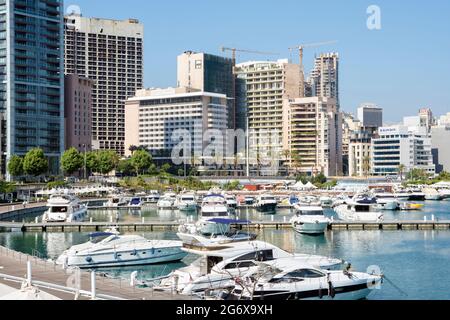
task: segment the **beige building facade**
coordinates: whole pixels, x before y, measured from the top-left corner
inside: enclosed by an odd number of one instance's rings
[[[207,130],[218,130],[226,138],[227,122],[227,99],[225,95],[200,91],[189,88],[169,88],[161,89],[138,90],[135,96],[126,101],[125,112],[125,148],[126,157],[131,155],[130,146],[145,147],[153,153],[160,151],[171,151],[179,142],[173,138],[179,130],[183,130],[190,138],[192,154],[201,157],[207,142],[203,140]]]
[[[283,150],[290,150],[290,165],[299,171],[308,174],[317,174],[322,172],[327,176],[336,176],[342,174],[342,116],[338,109],[335,99],[330,98],[308,97],[309,98],[284,99],[283,106]]]
[[[125,131],[124,104],[126,99],[135,95],[136,90],[143,88],[143,48],[144,26],[134,19],[120,21],[114,20],[83,17],[79,15],[73,14],[65,17],[65,31],[64,38],[65,44],[64,57],[66,74],[77,74],[95,81],[92,94],[93,99],[92,118],[92,144],[94,149],[116,150],[120,156],[124,154]]]

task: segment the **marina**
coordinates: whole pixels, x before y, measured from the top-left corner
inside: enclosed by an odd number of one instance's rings
[[[419,200],[419,193],[409,193],[415,200],[409,200],[405,194],[399,203],[413,205],[415,210],[403,210],[389,206],[392,195],[384,193],[380,195],[381,203],[369,192],[336,193],[326,192],[288,192],[280,193],[258,192],[240,194],[226,193],[219,190],[211,190],[207,193],[165,193],[156,201],[145,202],[146,194],[85,199],[70,197],[52,196],[48,202],[3,207],[0,224],[0,246],[10,254],[41,263],[58,274],[77,268],[83,269],[88,280],[98,276],[112,279],[126,285],[128,290],[144,290],[133,296],[109,296],[105,287],[104,299],[212,299],[241,300],[265,298],[284,299],[386,299],[386,286],[389,299],[413,299],[404,287],[405,280],[399,275],[400,265],[385,269],[390,262],[376,257],[392,249],[392,240],[403,241],[413,248],[420,241],[445,243],[450,235],[450,203],[449,199]],[[47,287],[55,286],[67,294],[74,293],[56,283],[50,284],[44,281],[51,279],[48,275],[41,280],[39,271],[35,273],[39,283],[45,282]],[[372,256],[354,246],[375,246],[380,250],[382,242],[385,246],[382,251],[374,251]],[[301,287],[291,285],[290,276],[305,279]],[[80,219],[71,219],[76,208],[87,209]],[[59,218],[48,221],[48,213],[55,208]],[[282,259],[271,257],[270,248],[282,255]],[[15,273],[8,272],[3,279],[17,279]],[[89,290],[85,289],[79,299],[89,298]],[[412,271],[420,278],[421,272],[415,264]],[[240,281],[251,281],[244,289]],[[247,251],[261,246],[261,251]],[[421,255],[429,253],[420,251],[413,254]],[[109,207],[107,203],[115,203],[117,207]],[[256,283],[260,291],[251,289]],[[326,264],[316,264],[312,261],[321,261]],[[229,278],[227,274],[235,274],[235,278]],[[22,264],[19,270],[29,267]],[[280,291],[268,290],[269,286]],[[369,288],[362,285],[371,282]],[[339,210],[348,210],[342,215]],[[261,271],[264,276],[258,281]],[[201,263],[202,256],[208,258]],[[60,213],[67,213],[65,219]]]

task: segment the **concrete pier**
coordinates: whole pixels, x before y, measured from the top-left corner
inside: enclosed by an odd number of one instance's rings
[[[31,261],[31,272],[33,284],[44,291],[64,300],[75,300],[75,294],[55,288],[57,287],[70,287],[79,282],[79,289],[88,292],[92,290],[92,276],[91,272],[81,271],[79,279],[74,272],[67,272],[52,262],[47,261],[2,247],[0,247],[0,283],[18,289],[20,289],[22,283],[17,282],[5,277],[4,275],[21,278],[28,274],[27,263]],[[193,297],[155,291],[149,288],[140,288],[132,287],[129,280],[122,280],[103,277],[97,273],[95,280],[95,296],[100,297],[105,296],[128,300],[193,300]],[[91,298],[87,295],[78,297],[79,300],[90,300]],[[52,284],[52,286],[45,286],[42,282]]]
[[[0,222],[0,228],[8,230],[19,230],[23,232],[87,232],[102,231],[112,226],[117,226],[120,231],[176,231],[181,224],[178,222],[121,222],[117,223],[103,222],[55,223],[24,223]],[[401,230],[405,231],[412,230],[450,230],[450,221],[406,221],[366,222],[349,222],[335,221],[330,224],[328,229],[333,231],[348,230],[364,230],[368,231],[375,230],[396,231]],[[289,222],[281,222],[272,221],[268,222],[253,222],[248,225],[235,226],[242,229],[260,230],[265,229],[286,229],[293,228]]]

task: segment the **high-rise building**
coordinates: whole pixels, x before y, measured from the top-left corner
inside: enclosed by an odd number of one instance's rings
[[[59,173],[59,160],[64,148],[64,101],[63,88],[64,84],[63,71],[63,0],[36,0],[32,1],[4,0],[0,3],[0,72],[1,76],[0,89],[0,111],[2,120],[1,155],[1,172],[5,174],[7,160],[13,155],[23,155],[32,148],[41,147],[49,161],[50,173]]]
[[[93,84],[92,80],[81,77],[77,75],[65,75],[65,105],[64,109],[65,123],[65,145],[66,149],[73,147],[82,152],[91,150],[92,136],[92,92]]]
[[[352,133],[361,129],[361,124],[359,120],[355,119],[353,115],[345,112],[341,112],[342,114],[342,145],[343,167],[343,174],[348,176],[349,172],[349,147]]]
[[[121,21],[83,17],[79,15],[73,14],[65,17],[65,74],[76,74],[94,81],[94,86],[92,94],[93,101],[92,114],[92,149],[107,149],[116,150],[120,155],[125,155],[125,116],[124,105],[127,98],[134,96],[137,89],[143,88],[143,43],[144,29],[138,20],[132,19]]]
[[[177,57],[177,86],[197,89],[204,92],[216,93],[226,95],[229,99],[227,103],[228,107],[228,128],[233,129],[236,127],[236,117],[237,119],[235,104],[236,106],[235,96],[236,84],[233,71],[234,63],[232,59],[204,53],[199,53],[187,51]]]
[[[250,148],[254,151],[260,148],[270,148],[275,153],[281,153],[282,149],[282,143],[283,129],[286,125],[283,121],[283,99],[292,99],[300,97],[300,69],[299,65],[289,63],[287,59],[270,62],[271,61],[254,61],[238,64],[235,69],[239,80],[245,88],[245,98],[240,99],[245,102],[245,111],[248,116],[248,123],[250,139]],[[271,142],[265,143],[263,137],[270,133],[278,134],[277,142]],[[238,109],[242,109],[241,105]]]
[[[436,173],[440,173],[443,171],[450,172],[450,153],[448,150],[448,144],[450,140],[450,123],[445,125],[433,126],[431,130],[431,136],[433,157],[434,163],[436,167]]]
[[[328,176],[333,176],[342,175],[342,116],[337,107],[336,100],[331,98],[310,97],[308,98],[285,99],[283,111],[284,124],[283,131],[283,146],[284,150],[290,150],[290,165],[300,171],[311,175],[322,173]]]
[[[408,172],[413,169],[422,169],[429,174],[435,174],[435,165],[433,164],[432,147],[431,139],[424,128],[415,128],[403,126],[395,126],[391,127],[383,127],[378,130],[379,137],[372,139],[372,147],[371,145],[372,155],[371,169],[373,175],[380,176],[399,174],[400,165],[403,165],[405,168],[404,172]]]
[[[130,146],[145,147],[153,153],[160,151],[170,151],[179,143],[171,137],[178,130],[184,130],[190,134],[192,155],[202,156],[206,143],[203,138],[206,130],[220,130],[226,137],[227,123],[227,97],[221,94],[204,92],[189,88],[169,88],[165,89],[138,90],[135,96],[127,100],[125,110],[125,122],[126,134],[125,139],[126,155],[131,155]],[[224,152],[226,145],[224,140]]]
[[[359,107],[357,112],[358,116],[358,120],[360,121],[363,128],[372,128],[376,129],[383,126],[383,109],[371,103],[364,103]]]
[[[336,99],[338,108],[340,106],[339,93],[339,55],[336,53],[327,53],[325,54],[320,54],[315,60],[314,68],[309,77],[308,82],[311,89],[309,90],[312,97],[319,97],[332,98]]]

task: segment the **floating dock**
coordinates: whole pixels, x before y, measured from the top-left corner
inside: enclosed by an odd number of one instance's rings
[[[29,223],[7,222],[0,222],[0,228],[25,232],[89,232],[102,231],[112,226],[116,226],[121,231],[176,231],[181,224],[177,222],[120,222],[116,223],[106,222],[87,222],[65,223]],[[332,222],[328,228],[331,231],[356,230],[388,230],[450,230],[450,220],[446,221],[409,221],[404,221],[368,222],[344,222],[340,221]],[[235,226],[242,229],[262,230],[263,229],[287,229],[292,227],[289,222],[252,222],[251,224],[245,225]]]

